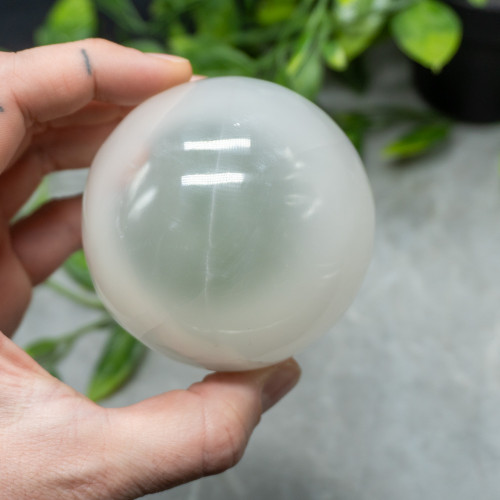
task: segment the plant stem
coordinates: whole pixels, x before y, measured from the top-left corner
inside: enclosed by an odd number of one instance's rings
[[[98,320],[85,325],[63,335],[57,339],[55,339],[59,344],[60,348],[57,357],[59,359],[65,357],[71,349],[76,341],[81,337],[96,330],[108,327],[112,325],[113,321],[110,316],[106,315]]]
[[[96,297],[95,299],[88,297],[82,295],[67,288],[59,283],[52,280],[47,280],[45,283],[46,285],[61,295],[71,300],[84,306],[100,310],[105,310],[103,305]]]
[[[106,328],[112,325],[114,321],[112,319],[108,314],[100,319],[78,328],[68,333],[61,337],[61,339],[73,341],[82,336],[93,331],[100,329]]]
[[[73,347],[76,341],[82,336],[86,334],[102,328],[108,328],[115,323],[108,314],[98,320],[78,328],[70,332],[55,338],[51,338],[41,339],[34,342],[25,348],[26,352],[31,356],[39,363],[56,376],[60,378],[57,372],[57,363],[67,355]]]

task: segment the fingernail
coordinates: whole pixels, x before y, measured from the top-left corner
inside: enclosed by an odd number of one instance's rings
[[[292,359],[291,359],[275,367],[275,370],[270,373],[269,378],[265,381],[262,392],[262,411],[265,412],[273,406],[289,392],[298,382],[301,373],[299,365]]]
[[[178,63],[188,63],[190,62],[186,59],[182,57],[170,54],[156,53],[146,53],[149,55],[154,57],[163,59],[171,62]]]
[[[192,75],[190,79],[191,82],[201,80],[206,79],[206,76],[202,75]]]

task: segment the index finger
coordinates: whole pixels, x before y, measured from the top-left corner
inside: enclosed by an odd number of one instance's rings
[[[142,53],[134,49],[123,47],[105,40],[90,39],[81,41],[35,48],[15,53],[0,53],[0,78],[2,85],[0,92],[0,172],[5,168],[17,149],[28,127],[36,122],[41,123],[71,114],[94,99],[126,106],[138,104],[146,98],[170,87],[188,80],[191,75],[191,68],[188,61],[170,56],[161,56]]]

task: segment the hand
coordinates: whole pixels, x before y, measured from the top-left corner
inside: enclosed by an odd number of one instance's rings
[[[241,456],[249,436],[262,414],[296,384],[300,370],[292,359],[278,366],[251,372],[228,374],[213,374],[184,391],[172,391],[126,408],[108,409],[100,407],[50,375],[8,338],[18,325],[29,302],[33,286],[45,279],[80,245],[81,213],[79,198],[52,201],[32,215],[14,224],[10,221],[48,172],[88,166],[100,144],[128,111],[147,97],[191,78],[191,68],[187,61],[173,57],[148,55],[101,40],[88,40],[33,49],[14,54],[0,52],[0,251],[0,351],[0,500],[111,499],[131,499],[209,474],[219,472],[235,464]]]

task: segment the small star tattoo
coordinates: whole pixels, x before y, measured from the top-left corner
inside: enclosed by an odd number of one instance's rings
[[[81,53],[83,56],[87,73],[90,77],[92,74],[92,68],[90,62],[90,60],[86,50],[85,49],[81,49]]]

